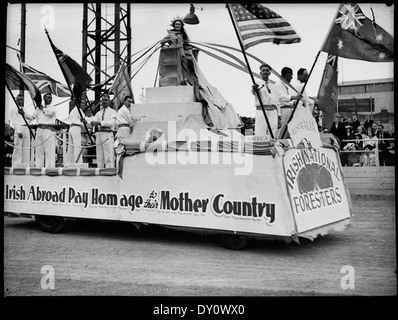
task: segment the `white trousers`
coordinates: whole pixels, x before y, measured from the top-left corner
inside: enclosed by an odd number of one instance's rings
[[[29,149],[31,144],[30,141],[30,132],[28,127],[26,126],[21,126],[21,132],[24,136],[21,138],[19,138],[17,133],[15,130],[14,135],[14,147],[12,157],[12,166],[23,163],[29,164],[30,162],[30,154],[31,150]]]
[[[115,160],[113,144],[114,144],[113,132],[96,132],[96,148],[97,168],[115,168]]]
[[[130,127],[120,127],[117,132],[116,134],[116,138],[120,141],[119,142],[128,137],[129,135],[130,137]]]
[[[287,123],[293,110],[293,107],[286,107],[282,106],[281,109],[281,120],[282,126],[281,128],[277,130],[277,134],[276,137],[279,138],[282,133],[286,130]]]
[[[256,110],[255,127],[255,135],[258,136],[263,136],[267,135],[270,136],[270,132],[262,110]],[[274,136],[275,139],[278,127],[278,114],[277,109],[273,110],[265,110],[272,132]]]
[[[83,163],[83,156],[84,155],[80,154],[82,149],[81,146],[81,127],[79,126],[71,126],[68,133],[69,133],[68,140],[68,147],[66,157],[66,163]],[[80,158],[77,160],[78,156]]]
[[[48,167],[55,168],[56,147],[55,140],[55,135],[54,131],[47,129],[38,128],[36,132],[35,147],[36,152],[35,157],[36,157],[35,162],[35,167]]]

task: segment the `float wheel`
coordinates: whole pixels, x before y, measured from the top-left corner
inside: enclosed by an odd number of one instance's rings
[[[219,244],[223,247],[227,249],[234,250],[238,250],[243,248],[247,246],[249,242],[248,238],[236,235],[232,235],[222,234],[217,236],[217,240]]]
[[[41,229],[42,231],[50,233],[60,233],[64,231],[69,227],[70,223],[71,222],[62,217],[51,216],[41,215],[35,215],[35,220],[37,224]]]

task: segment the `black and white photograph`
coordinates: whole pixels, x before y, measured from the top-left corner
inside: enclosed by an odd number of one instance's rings
[[[74,297],[149,298],[136,304],[145,319],[220,317],[254,318],[254,306],[249,300],[272,297],[387,297],[397,296],[396,249],[394,76],[394,3],[187,3],[12,3],[3,4],[6,15],[5,27],[3,192],[4,230],[4,301],[19,297]]]

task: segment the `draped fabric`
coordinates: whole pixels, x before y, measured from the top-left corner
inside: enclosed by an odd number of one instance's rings
[[[236,128],[242,126],[240,119],[233,107],[221,94],[218,90],[207,81],[198,64],[197,59],[197,52],[189,44],[176,41],[180,38],[177,32],[169,32],[169,36],[165,38],[164,42],[172,37],[171,45],[162,48],[160,53],[159,64],[159,86],[170,86],[189,85],[193,86],[196,99],[203,104],[203,119],[206,125],[219,129]]]

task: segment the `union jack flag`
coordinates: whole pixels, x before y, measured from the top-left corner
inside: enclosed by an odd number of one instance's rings
[[[29,78],[30,78],[40,91],[40,93],[50,93],[59,97],[70,97],[71,95],[69,88],[65,85],[57,81],[43,73],[22,62],[20,62],[23,73]]]

